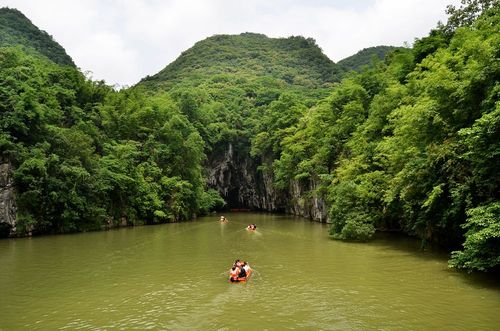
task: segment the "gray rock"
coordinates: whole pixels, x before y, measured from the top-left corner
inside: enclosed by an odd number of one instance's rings
[[[273,173],[264,171],[259,171],[258,167],[261,163],[248,155],[248,151],[239,151],[230,143],[225,146],[219,146],[208,157],[208,161],[205,168],[207,172],[207,182],[208,186],[217,190],[226,201],[231,209],[247,209],[274,212],[284,212],[322,222],[328,222],[328,207],[323,199],[315,194],[317,184],[311,180],[306,184],[295,181],[290,185],[289,190],[285,191],[276,189],[273,184]]]
[[[10,229],[10,235],[12,236],[16,234],[16,213],[17,211],[15,197],[15,191],[13,183],[13,179],[12,174],[13,170],[10,161],[0,157],[0,224],[6,226]]]

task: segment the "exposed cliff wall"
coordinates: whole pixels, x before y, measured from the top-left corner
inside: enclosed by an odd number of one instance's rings
[[[286,196],[282,193],[274,189],[272,185],[272,179],[267,175],[257,171],[258,164],[248,156],[248,151],[240,150],[234,147],[233,143],[228,143],[227,145],[219,147],[219,150],[209,155],[207,166],[207,179],[209,187],[216,189],[226,201],[230,209],[247,209],[268,211],[275,212],[285,212],[285,200]]]
[[[225,146],[221,146],[209,156],[206,168],[208,186],[217,190],[226,201],[229,209],[247,209],[274,212],[284,212],[322,222],[328,222],[328,208],[323,199],[315,194],[316,183],[311,181],[305,184],[294,181],[288,191],[277,190],[273,184],[272,174],[256,170],[259,164],[248,155],[248,151],[240,150],[230,143]]]
[[[0,231],[2,236],[10,235],[11,236],[16,234],[16,212],[15,193],[13,183],[12,170],[12,166],[8,159],[0,157]]]
[[[323,198],[316,193],[317,183],[308,179],[307,183],[301,183],[297,181],[292,182],[289,189],[290,200],[286,210],[288,213],[304,217],[321,222],[329,222],[328,210],[329,208]]]

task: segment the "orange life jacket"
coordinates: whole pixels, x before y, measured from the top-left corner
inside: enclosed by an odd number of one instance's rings
[[[231,269],[230,273],[230,277],[234,279],[238,278],[238,277],[240,270],[239,268],[235,268],[234,270]]]

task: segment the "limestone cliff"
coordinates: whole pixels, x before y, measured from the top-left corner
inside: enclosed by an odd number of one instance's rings
[[[231,142],[210,154],[206,166],[208,186],[217,190],[226,201],[229,209],[247,209],[274,212],[284,212],[322,222],[328,222],[328,207],[323,199],[315,194],[317,183],[310,181],[304,184],[294,181],[290,186],[289,190],[279,190],[274,187],[272,173],[258,171],[259,163],[248,155],[247,151],[237,149]]]
[[[285,195],[272,187],[272,180],[269,176],[257,171],[258,164],[248,156],[248,152],[239,150],[234,147],[233,143],[229,143],[210,155],[207,167],[207,181],[209,186],[217,190],[226,201],[230,209],[247,209],[277,212],[285,212]]]
[[[2,157],[0,157],[0,232],[4,235],[15,235],[16,231],[16,212],[15,193],[13,183],[12,170],[12,166],[9,160]]]
[[[306,184],[295,181],[292,182],[289,189],[289,193],[291,198],[286,210],[287,213],[308,218],[320,222],[329,222],[328,210],[329,208],[323,198],[316,193],[317,183],[309,179]]]

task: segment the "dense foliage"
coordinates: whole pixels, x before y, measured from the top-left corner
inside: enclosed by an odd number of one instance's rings
[[[182,110],[199,131],[204,141],[207,153],[213,155],[226,150],[228,143],[235,147],[240,155],[249,155],[251,138],[263,129],[266,121],[278,121],[282,127],[290,125],[279,112],[273,115],[275,109],[286,109],[287,107],[278,106],[286,95],[302,105],[304,109],[327,95],[334,81],[338,80],[339,71],[336,65],[325,56],[312,38],[295,37],[283,38],[269,38],[262,34],[245,33],[238,35],[215,35],[197,43],[156,75],[144,79],[134,88],[150,94],[166,91],[179,103]]]
[[[386,55],[400,48],[391,46],[376,46],[363,49],[355,54],[337,62],[339,69],[342,73],[348,72],[352,70],[359,72],[365,67],[370,66],[375,62],[385,59]]]
[[[271,103],[288,87],[293,94],[309,95],[307,100],[326,95],[334,64],[324,56],[312,39],[294,37],[277,41],[280,46],[270,52],[272,60],[278,64],[277,50],[292,52],[288,65],[282,65],[270,75],[265,74],[269,69],[262,66],[256,71],[241,67],[238,74],[225,73],[219,68],[202,67],[210,71],[201,75],[190,72],[190,67],[170,79],[175,82],[170,89],[155,87],[156,81],[148,81],[131,89],[116,92],[102,82],[91,82],[74,68],[57,65],[32,49],[0,47],[0,76],[3,83],[0,87],[1,137],[2,155],[13,163],[17,197],[17,233],[49,233],[91,230],[123,224],[155,223],[190,219],[194,216],[223,206],[224,202],[216,191],[206,188],[202,166],[208,152],[216,153],[220,145],[230,141],[243,151],[249,150],[249,138],[262,107]],[[207,51],[226,39],[231,43],[229,36],[216,36],[196,46]],[[293,66],[302,66],[304,79],[287,82],[283,79],[281,70],[292,70],[290,77],[298,75]],[[245,34],[236,38],[236,44],[245,45],[240,39],[269,39],[262,35]],[[317,62],[317,69],[311,69],[305,64],[309,58]],[[324,85],[320,91],[308,88],[312,85]],[[197,59],[209,59],[203,51]],[[171,65],[175,70],[182,57]],[[25,41],[21,36],[18,46]],[[4,34],[11,30],[1,29]]]
[[[0,8],[0,47],[13,46],[17,46],[21,47],[26,51],[30,53],[37,53],[46,57],[56,63],[63,65],[75,66],[72,60],[67,54],[63,47],[53,40],[51,36],[44,31],[39,30],[36,26],[32,24],[30,20],[19,11],[15,9],[5,8]]]
[[[196,86],[206,81],[211,75],[227,77],[226,79],[254,80],[261,77],[271,79],[280,85],[303,90],[326,86],[339,78],[335,76],[338,71],[337,66],[325,56],[312,38],[295,37],[283,38],[269,38],[262,34],[248,33],[237,35],[218,35],[210,37],[197,43],[164,69],[155,75],[144,79],[141,84],[151,89],[168,89],[175,85],[184,84],[191,86]]]
[[[0,75],[2,82],[0,86],[0,143],[3,155],[8,157],[15,166],[14,178],[18,194],[18,232],[61,232],[91,230],[120,223],[131,224],[153,223],[186,219],[207,211],[222,202],[216,192],[205,190],[201,166],[204,155],[202,138],[194,126],[167,95],[148,98],[133,91],[115,92],[101,82],[93,82],[86,79],[75,68],[59,66],[41,57],[32,56],[11,48],[1,48],[0,53]]]
[[[417,42],[414,50],[397,50],[386,61],[345,79],[333,89],[330,95],[289,126],[269,133],[264,129],[253,141],[254,149],[261,152],[262,141],[270,142],[278,156],[271,165],[278,187],[287,188],[294,182],[314,182],[317,189],[309,194],[320,195],[330,203],[331,231],[332,238],[351,240],[368,240],[377,229],[400,230],[417,236],[426,241],[435,241],[449,247],[458,247],[465,237],[464,250],[454,252],[450,265],[460,268],[484,270],[500,265],[500,217],[498,206],[500,177],[498,170],[500,166],[499,77],[500,14],[498,4],[485,12],[470,25],[466,24],[450,33],[443,26]]]

